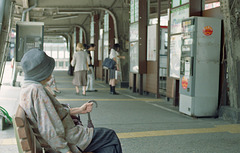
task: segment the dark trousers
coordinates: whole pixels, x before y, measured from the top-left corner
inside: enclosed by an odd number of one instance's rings
[[[83,151],[87,152],[102,153],[122,153],[122,150],[120,142],[116,134],[113,130],[105,128],[94,128],[93,138],[91,142],[88,147]]]

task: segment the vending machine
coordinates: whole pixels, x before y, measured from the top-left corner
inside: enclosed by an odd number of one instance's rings
[[[220,51],[221,35],[221,21],[220,19],[205,17],[191,17],[182,21],[182,39],[181,54],[180,73],[180,77],[179,90],[180,96],[179,111],[183,113],[191,116],[202,117],[208,117],[215,116],[217,111],[218,104],[219,82]]]

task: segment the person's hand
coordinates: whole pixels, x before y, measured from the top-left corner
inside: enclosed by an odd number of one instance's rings
[[[73,153],[70,151],[66,152],[69,153]]]
[[[92,111],[92,109],[93,103],[91,102],[92,103],[87,103],[83,104],[80,108],[81,110],[81,114],[85,114]]]

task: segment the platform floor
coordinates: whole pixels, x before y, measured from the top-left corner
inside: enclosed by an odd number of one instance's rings
[[[87,96],[75,95],[75,89],[71,82],[72,81],[72,77],[68,75],[66,71],[54,71],[58,87],[61,93],[57,95],[57,99],[62,103],[68,103],[73,107],[78,106],[91,99],[98,101],[98,108],[93,108],[91,115],[95,127],[107,127],[115,130],[120,139],[124,153],[240,153],[240,125],[231,123],[217,118],[193,118],[183,114],[179,113],[178,108],[173,106],[170,102],[165,101],[165,98],[159,99],[145,95],[140,95],[136,93],[132,93],[129,89],[121,88],[116,89],[119,95],[113,95],[109,94],[109,86],[102,81],[96,81],[96,88],[99,92],[87,92]],[[5,83],[0,90],[0,106],[4,107],[9,111],[10,115],[13,115],[18,104],[17,100],[20,89],[19,87],[12,87]],[[0,153],[18,153],[13,129],[11,126],[0,132]],[[82,117],[83,123],[87,124],[87,115],[81,115]]]

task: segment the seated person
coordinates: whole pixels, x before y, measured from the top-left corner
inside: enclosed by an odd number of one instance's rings
[[[21,61],[21,65],[23,69],[24,73],[24,82],[21,88],[20,99],[19,104],[24,110],[28,118],[30,123],[33,127],[37,129],[37,133],[41,134],[42,140],[38,140],[42,144],[48,144],[51,148],[57,152],[68,153],[74,152],[75,153],[80,153],[83,151],[87,152],[102,153],[122,153],[121,145],[116,133],[112,130],[105,128],[89,128],[78,125],[75,125],[70,115],[83,114],[91,112],[93,103],[86,103],[79,107],[67,109],[62,106],[55,97],[46,90],[44,86],[51,78],[52,73],[55,66],[55,62],[54,59],[46,55],[42,50],[36,49],[32,49],[25,53]]]

